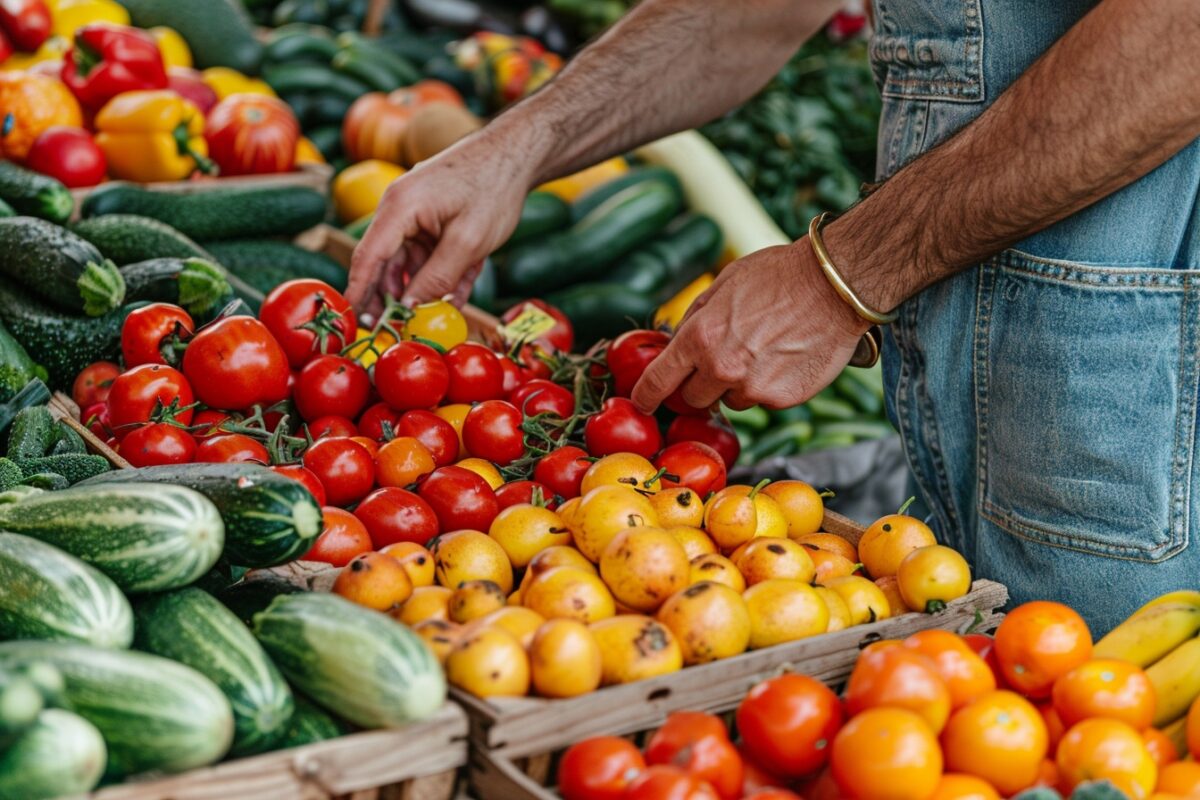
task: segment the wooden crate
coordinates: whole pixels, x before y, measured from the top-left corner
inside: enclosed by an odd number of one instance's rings
[[[98,790],[88,796],[92,800],[448,800],[455,796],[459,768],[467,762],[467,721],[460,708],[448,702],[438,714],[428,720],[401,728],[354,733],[332,740],[232,761],[164,778],[130,782]]]

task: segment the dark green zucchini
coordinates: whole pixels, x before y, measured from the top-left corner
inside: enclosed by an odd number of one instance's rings
[[[633,291],[621,285],[606,283],[585,283],[576,285],[564,290],[544,295],[544,299],[558,308],[569,317],[575,330],[577,348],[585,348],[603,338],[611,338],[627,330],[647,326],[658,305],[654,297]]]
[[[269,67],[264,70],[263,78],[276,92],[282,94],[300,91],[328,91],[339,95],[351,101],[371,91],[371,87],[354,77],[338,72],[327,66],[315,64],[296,63]]]
[[[199,258],[212,260],[212,256],[188,237],[169,225],[147,216],[117,213],[78,221],[70,227],[73,232],[94,245],[105,257],[115,262],[120,267],[157,258]]]
[[[210,261],[198,258],[158,258],[127,265],[120,269],[126,283],[128,300],[140,300],[177,304],[193,314],[205,314],[232,290],[224,269]]]
[[[264,51],[264,61],[273,65],[306,62],[326,64],[338,53],[338,46],[323,28],[313,26],[305,30],[290,31],[285,35],[274,35],[266,45]]]
[[[16,340],[4,325],[0,323],[0,403],[4,403],[12,399],[23,387],[40,374],[39,369],[24,347]]]
[[[74,209],[74,200],[69,190],[58,180],[22,167],[10,161],[0,161],[0,199],[19,214],[42,218],[57,223],[66,223]]]
[[[671,287],[685,285],[713,266],[720,255],[723,242],[721,230],[713,220],[705,215],[687,213],[673,220],[660,235],[645,245],[624,257],[621,262],[607,277],[608,282],[620,284],[638,292],[652,294]]]
[[[282,281],[300,278],[310,278],[324,281],[340,291],[345,289],[349,274],[342,265],[322,253],[317,253],[286,242],[271,240],[241,240],[243,241],[213,242],[207,244],[217,261],[232,273],[265,293]]]
[[[614,195],[629,187],[653,180],[664,182],[673,188],[682,199],[683,195],[682,185],[674,172],[666,167],[658,166],[644,166],[631,169],[622,175],[597,186],[585,192],[570,204],[572,222],[577,222]]]
[[[567,228],[571,221],[571,207],[556,195],[548,192],[534,191],[527,196],[522,208],[520,219],[517,226],[502,248],[507,249],[527,241],[539,238],[549,233]]]
[[[0,277],[19,284],[53,306],[67,312],[100,316],[120,306],[126,297],[124,280],[114,264],[104,259],[100,252],[86,240],[48,221],[31,217],[0,218]]]

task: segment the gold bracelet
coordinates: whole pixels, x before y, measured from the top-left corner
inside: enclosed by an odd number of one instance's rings
[[[878,312],[869,307],[860,299],[846,282],[833,263],[825,247],[820,231],[832,218],[827,211],[811,220],[809,227],[809,239],[814,253],[827,279],[838,294],[862,319],[877,325],[889,324],[897,318],[897,312],[883,313]]]

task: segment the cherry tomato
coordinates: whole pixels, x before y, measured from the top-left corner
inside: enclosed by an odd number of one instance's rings
[[[179,306],[165,303],[154,303],[131,311],[123,323],[121,331],[121,346],[123,359],[127,368],[148,363],[159,364],[178,363],[178,356],[173,353],[170,359],[164,357],[164,348],[187,341],[194,333],[195,325],[191,316]]]
[[[193,414],[192,404],[194,400],[193,391],[188,379],[176,369],[165,365],[145,364],[124,372],[113,380],[108,399],[110,424],[120,438],[135,426],[149,421],[158,406],[165,408],[175,405],[174,419],[182,425],[190,424]]]
[[[353,422],[345,417],[336,415],[321,416],[307,424],[309,435],[315,440],[334,437],[349,438],[358,436],[360,432]]]
[[[565,446],[549,453],[541,458],[535,466],[533,476],[536,481],[550,489],[554,494],[567,500],[580,496],[580,486],[584,475],[593,463],[583,449],[573,446]]]
[[[81,419],[84,425],[95,435],[99,438],[106,441],[113,435],[108,405],[106,402],[99,402],[86,407],[81,414]]]
[[[510,506],[520,504],[539,504],[548,509],[553,510],[557,507],[554,493],[547,487],[535,481],[523,480],[506,483],[495,491],[501,510]],[[535,494],[539,494],[539,498],[535,498]]]
[[[495,354],[485,346],[474,342],[466,342],[451,349],[444,357],[449,374],[449,382],[446,398],[447,403],[471,403],[501,398],[503,394],[503,370]]]
[[[255,463],[267,465],[270,460],[267,449],[259,442],[248,436],[241,434],[234,433],[214,436],[204,439],[196,448],[194,460],[199,463]]]
[[[541,334],[535,341],[547,350],[553,351],[570,352],[574,343],[574,333],[572,325],[566,314],[554,306],[540,299],[531,299],[510,308],[503,316],[502,321],[507,325],[531,307],[538,309],[552,317],[555,321],[555,325],[547,331]]]
[[[488,400],[478,404],[468,412],[463,424],[463,441],[468,451],[472,456],[483,458],[500,466],[505,466],[520,458],[524,453],[523,433],[521,427],[523,420],[521,412],[512,404],[499,400]]]
[[[347,438],[329,438],[316,441],[308,448],[303,457],[303,466],[315,474],[325,488],[328,502],[332,505],[343,506],[352,504],[363,498],[374,486],[374,468],[372,456],[362,445]]]
[[[450,423],[436,414],[425,410],[416,409],[404,412],[394,430],[396,436],[405,436],[414,438],[427,448],[437,467],[447,466],[454,463],[458,458],[459,442],[458,434]]]
[[[26,157],[26,165],[34,171],[48,175],[60,181],[69,189],[95,186],[104,179],[107,167],[105,155],[88,131],[74,126],[56,125],[45,129],[34,140]],[[25,9],[36,4],[26,4]]]
[[[623,796],[623,800],[716,800],[720,797],[710,784],[675,766],[658,764],[651,766],[631,783]]]
[[[393,410],[385,402],[378,402],[369,406],[358,419],[357,429],[360,434],[380,442],[384,442],[397,435],[397,428],[402,412]],[[385,422],[388,427],[385,432]]]
[[[646,748],[645,757],[648,765],[668,764],[680,767],[694,776],[709,783],[724,800],[736,800],[740,797],[743,778],[743,765],[740,755],[729,739],[725,724],[715,715],[697,712],[675,712],[669,715],[664,725],[653,734]]]
[[[326,497],[324,488],[316,475],[301,465],[297,464],[271,466],[272,471],[301,483],[313,496],[320,506],[326,506]]]
[[[373,458],[376,458],[380,449],[379,443],[374,440],[367,437],[359,436],[348,437],[366,448]]]
[[[620,397],[605,399],[600,411],[588,420],[585,427],[585,439],[589,454],[597,457],[622,452],[635,453],[649,459],[661,448],[661,437],[655,418],[639,412],[630,400]]]
[[[524,381],[535,379],[549,379],[553,371],[543,359],[545,352],[539,345],[527,344],[521,347],[517,353],[515,361]]]
[[[436,467],[433,457],[420,441],[412,437],[400,436],[386,443],[375,455],[377,481],[380,486],[391,487],[404,487],[415,483],[422,477],[432,472]]]
[[[108,397],[112,382],[121,372],[120,367],[112,362],[100,361],[91,364],[83,369],[76,377],[72,387],[72,400],[82,409],[86,409],[95,404],[105,402]]]
[[[699,442],[680,442],[666,447],[653,462],[656,468],[666,470],[661,479],[663,489],[681,486],[689,488],[702,498],[725,487],[726,483],[726,469],[723,459],[713,448]]]
[[[444,349],[452,348],[467,340],[469,331],[467,322],[460,310],[447,300],[436,300],[418,305],[411,309],[412,315],[404,324],[402,334],[404,339],[418,339],[433,343]]]
[[[503,379],[502,390],[504,395],[508,396],[526,382],[527,378],[518,365],[511,358],[506,355],[497,356],[503,372]]]
[[[288,394],[289,372],[287,359],[283,350],[263,323],[248,317],[236,316],[220,320],[198,331],[187,347],[182,363],[183,371],[198,389],[197,396],[208,407],[228,410],[247,409],[255,405],[270,406],[286,398]]]
[[[423,546],[439,533],[439,523],[433,508],[423,499],[410,491],[396,487],[384,487],[371,492],[356,508],[354,514],[366,527],[377,549],[399,542],[412,542]]]
[[[305,421],[331,415],[353,418],[357,417],[366,406],[371,387],[370,380],[365,369],[355,361],[336,355],[326,355],[313,358],[299,372],[293,397],[298,410]]]
[[[841,701],[828,687],[813,678],[794,674],[786,674],[758,683],[744,698],[736,713],[737,728],[748,751],[753,753],[756,763],[769,772],[784,777],[796,778],[814,772],[827,762],[833,738],[841,727],[844,717]]]
[[[722,415],[711,415],[709,416],[679,416],[671,422],[667,430],[666,441],[668,445],[686,441],[700,442],[714,449],[723,459],[727,471],[733,469],[740,453],[740,444],[731,426]]]
[[[607,348],[605,360],[611,375],[615,394],[619,397],[630,397],[634,387],[649,364],[663,351],[670,341],[670,337],[664,332],[653,330],[632,330],[618,336]]]
[[[466,529],[480,531],[488,531],[493,520],[499,512],[499,504],[492,489],[482,477],[462,467],[448,466],[433,471],[419,486],[417,492],[433,509],[439,521],[439,529],[444,532]]]
[[[329,506],[323,508],[323,529],[310,550],[303,556],[303,560],[323,562],[338,567],[344,567],[357,556],[369,552],[375,548],[366,528],[360,520],[352,514],[340,508]]]
[[[646,763],[641,753],[630,741],[614,736],[602,736],[585,740],[571,746],[562,756],[558,771],[558,789],[564,800],[621,800],[628,785],[646,769]]]
[[[569,390],[545,379],[533,379],[522,385],[509,396],[509,402],[523,412],[527,418],[543,413],[553,414],[561,419],[566,419],[573,415],[575,408],[575,397]]]
[[[285,353],[288,362],[293,369],[300,369],[315,353],[336,353],[354,341],[357,328],[353,310],[343,296],[332,287],[320,280],[300,279],[280,284],[266,296],[260,311],[260,319],[277,340]],[[314,327],[324,335],[325,345],[322,350],[320,337]]]
[[[449,371],[442,356],[430,346],[406,340],[391,347],[380,356],[374,367],[375,386],[383,400],[394,409],[404,410],[435,407],[446,397],[450,379]]]
[[[232,418],[228,413],[211,409],[203,409],[195,413],[191,422],[191,434],[198,443],[207,438],[228,433],[222,426],[226,423],[231,422]]]
[[[118,451],[133,467],[141,467],[187,463],[193,460],[193,456],[197,448],[194,440],[185,429],[169,423],[152,423],[137,428],[127,433],[121,441]]]

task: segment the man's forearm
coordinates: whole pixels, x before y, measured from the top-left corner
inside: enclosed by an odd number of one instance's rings
[[[952,138],[899,172],[868,198],[828,228],[825,238],[834,260],[861,297],[877,309],[890,309],[924,288],[1064,218],[1141,177],[1200,136],[1200,5],[1193,0],[1105,0],[1065,35],[979,118]]]
[[[803,41],[820,27],[838,7],[840,0],[742,0],[738,2],[707,2],[703,0],[644,0],[608,33],[577,56],[550,85],[491,123],[498,131],[507,130],[524,141],[538,165],[537,182],[563,175],[653,139],[709,121],[748,98],[777,72]]]

